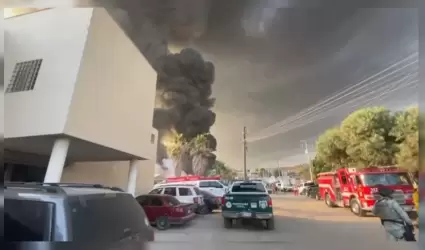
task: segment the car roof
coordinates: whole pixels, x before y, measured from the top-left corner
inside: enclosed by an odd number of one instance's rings
[[[22,198],[29,197],[34,197],[47,196],[51,197],[55,196],[60,197],[78,196],[89,195],[93,195],[100,194],[98,195],[113,194],[124,193],[122,189],[114,187],[109,187],[98,184],[89,184],[67,183],[35,183],[13,182],[7,182],[4,186],[7,191],[9,197],[18,196]]]

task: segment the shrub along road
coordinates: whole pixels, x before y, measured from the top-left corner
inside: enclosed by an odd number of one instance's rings
[[[156,250],[165,249],[169,250],[180,249],[188,250],[197,249],[210,250],[208,249],[257,250],[265,247],[269,250],[280,250],[284,249],[293,250],[317,249],[338,250],[378,249],[395,250],[413,250],[418,248],[412,243],[404,243],[388,242],[378,220],[372,217],[359,218],[351,214],[348,209],[326,207],[323,201],[318,201],[303,197],[294,197],[290,195],[279,195],[273,197],[276,229],[272,231],[267,231],[251,225],[229,229],[224,229],[220,213],[199,217],[187,226],[156,232],[156,241],[150,245],[150,250]]]

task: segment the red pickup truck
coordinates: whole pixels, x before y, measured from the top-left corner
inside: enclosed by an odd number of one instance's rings
[[[146,214],[151,225],[155,225],[159,230],[164,230],[168,229],[172,225],[179,225],[184,224],[192,220],[195,216],[195,209],[192,204],[182,204],[174,197],[169,195],[155,194],[140,195],[136,199],[143,208]]]

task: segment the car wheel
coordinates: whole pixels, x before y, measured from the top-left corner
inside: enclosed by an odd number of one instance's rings
[[[206,206],[202,206],[200,209],[200,212],[199,213],[203,215],[206,214],[208,214],[210,209],[205,205]]]
[[[315,196],[316,201],[317,200],[321,200],[321,198],[319,194],[317,193]]]
[[[365,211],[362,209],[360,204],[358,200],[354,198],[350,200],[350,208],[353,214],[354,214],[360,217],[364,217],[366,215],[366,211]]]
[[[328,207],[333,207],[331,208],[335,207],[334,203],[332,202],[329,194],[326,194],[325,197],[325,202]]]
[[[156,218],[156,228],[159,230],[165,230],[169,228],[170,226],[168,218],[169,217],[163,216]]]
[[[224,218],[223,219],[224,227],[227,228],[231,228],[233,223],[232,219]]]
[[[270,220],[265,220],[265,229],[270,230],[274,230],[275,226],[274,223],[274,219],[268,219]]]

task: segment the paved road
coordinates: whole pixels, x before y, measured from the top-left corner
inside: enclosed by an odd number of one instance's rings
[[[251,226],[240,228],[224,229],[220,213],[199,217],[187,226],[163,231],[156,233],[156,242],[150,245],[150,250],[188,250],[197,249],[208,250],[212,249],[251,250],[265,249],[270,250],[305,250],[310,249],[343,250],[375,249],[398,250],[414,250],[418,249],[415,245],[408,243],[396,243],[387,241],[378,221],[374,217],[358,218],[351,214],[349,210],[338,208],[331,209],[325,206],[323,202],[313,200],[303,197],[294,197],[290,195],[281,195],[273,198],[276,220],[276,229],[270,232]]]

